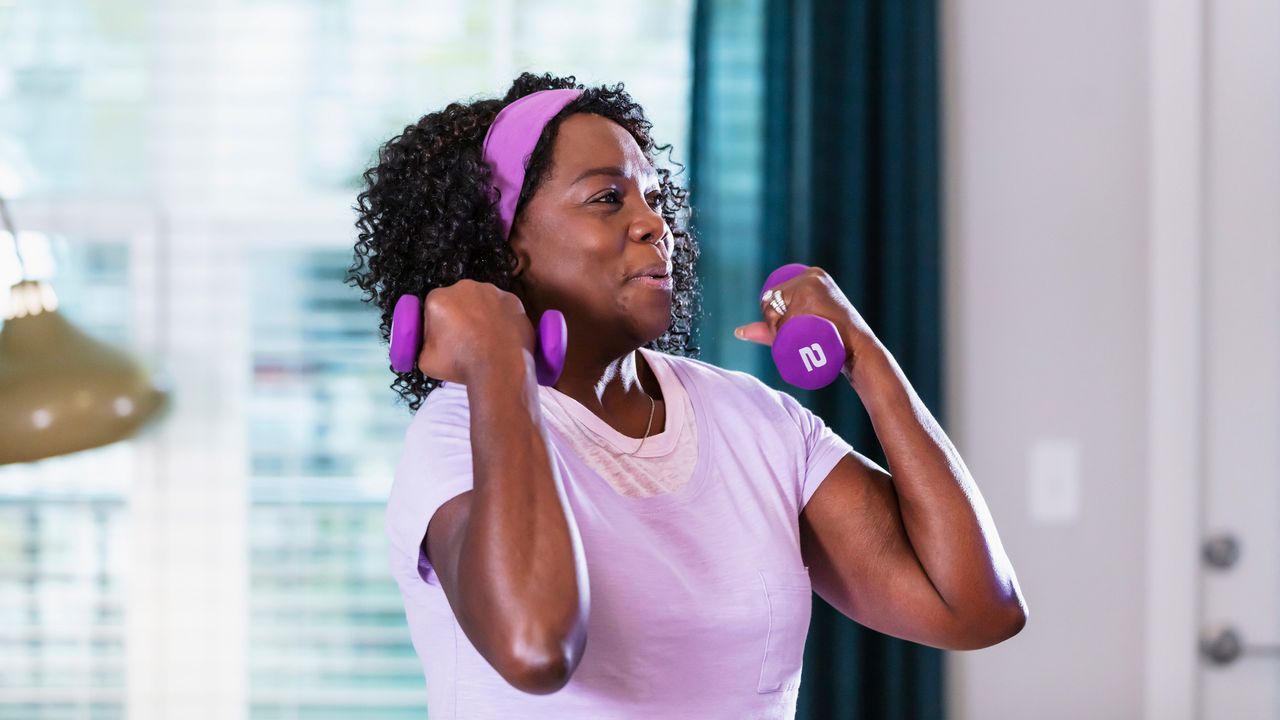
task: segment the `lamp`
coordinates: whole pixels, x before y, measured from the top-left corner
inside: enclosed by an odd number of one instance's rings
[[[10,288],[10,305],[0,336],[0,465],[38,460],[109,444],[129,437],[150,420],[160,415],[169,405],[169,389],[156,386],[146,372],[126,354],[83,333],[58,313],[58,299],[49,283],[28,278],[17,241],[18,236],[4,200],[0,196],[0,219],[12,239],[22,278]]]

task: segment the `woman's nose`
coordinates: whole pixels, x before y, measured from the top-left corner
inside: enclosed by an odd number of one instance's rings
[[[631,239],[638,242],[665,243],[665,239],[668,233],[666,221],[659,211],[647,206],[640,215],[631,225]]]

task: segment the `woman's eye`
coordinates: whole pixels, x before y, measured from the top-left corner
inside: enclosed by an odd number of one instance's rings
[[[649,201],[650,206],[656,208],[662,204],[666,197],[664,193],[657,193],[652,195]],[[618,192],[615,190],[611,190],[599,197],[596,202],[607,201],[616,201],[618,198]]]

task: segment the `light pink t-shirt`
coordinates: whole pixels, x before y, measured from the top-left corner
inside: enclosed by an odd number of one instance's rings
[[[386,523],[392,572],[400,588],[413,643],[425,671],[429,716],[435,720],[516,720],[524,718],[600,720],[640,718],[744,720],[794,718],[811,607],[811,583],[800,551],[798,514],[836,462],[853,449],[789,394],[770,388],[752,376],[684,357],[663,355],[690,399],[697,436],[697,455],[691,479],[676,491],[648,497],[623,496],[579,458],[555,424],[545,423],[548,446],[583,543],[591,592],[586,646],[580,663],[566,686],[551,695],[529,695],[510,686],[477,651],[460,628],[421,546],[431,516],[443,502],[473,487],[468,402],[465,387],[446,383],[431,393],[411,422],[388,502]]]

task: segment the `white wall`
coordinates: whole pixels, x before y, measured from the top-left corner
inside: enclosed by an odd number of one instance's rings
[[[1143,715],[1147,426],[1148,170],[1147,4],[1133,0],[995,1],[942,2],[945,101],[947,427],[991,509],[1029,605],[1030,621],[1020,635],[992,649],[948,655],[948,697],[952,720],[1019,718],[1139,718]],[[1065,441],[1078,451],[1078,510],[1062,521],[1037,520],[1030,507],[1030,453],[1038,442]]]

